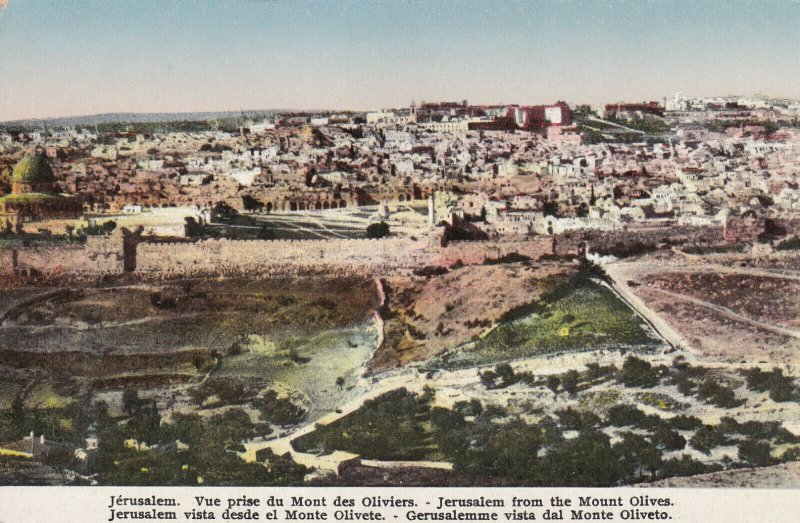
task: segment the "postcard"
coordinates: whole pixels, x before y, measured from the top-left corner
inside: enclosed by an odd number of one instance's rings
[[[0,521],[263,520],[562,520],[792,521],[800,479],[800,43],[799,2],[578,1],[196,1],[7,0],[0,2],[0,491]]]

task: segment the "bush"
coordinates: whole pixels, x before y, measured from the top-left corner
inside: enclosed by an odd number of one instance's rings
[[[546,377],[546,384],[547,388],[551,390],[553,393],[557,394],[561,381],[559,377],[555,375],[551,375]]]
[[[304,408],[295,404],[287,398],[279,398],[276,392],[271,390],[266,393],[263,398],[258,398],[252,401],[252,405],[259,410],[263,419],[276,425],[291,425],[299,423],[305,417],[306,413]]]
[[[389,225],[382,221],[381,222],[368,225],[366,229],[366,237],[372,239],[376,239],[386,237],[390,235]]]
[[[800,438],[781,426],[781,423],[776,421],[764,422],[753,420],[741,423],[730,417],[724,417],[720,419],[719,429],[728,434],[739,434],[750,439],[765,440],[772,440],[778,444],[788,444],[800,442]]]
[[[670,418],[667,422],[670,426],[677,430],[694,430],[702,426],[702,423],[700,419],[694,416],[689,416],[681,414]]]
[[[715,427],[707,425],[703,425],[689,440],[689,444],[694,448],[706,454],[710,454],[710,450],[718,446],[724,445],[729,443],[729,441],[725,436],[724,432]]]
[[[659,376],[650,363],[635,356],[629,356],[624,362],[621,375],[621,380],[627,387],[638,387],[649,388],[658,384],[659,380]]]
[[[665,461],[658,476],[663,478],[689,476],[712,472],[721,470],[722,467],[718,465],[706,465],[699,461],[693,459],[688,455],[684,454],[680,459],[673,458]]]
[[[587,374],[588,379],[593,380],[597,380],[601,378],[606,378],[615,374],[618,371],[614,365],[602,366],[595,362],[591,362],[586,364]]]
[[[580,376],[576,370],[568,370],[562,377],[562,385],[564,390],[571,395],[575,393],[578,388],[578,384]]]
[[[784,376],[782,370],[775,368],[770,372],[764,372],[757,368],[753,368],[743,372],[749,389],[760,392],[764,392],[769,391],[769,395],[772,400],[778,402],[792,401],[798,398],[798,392],[792,377]]]
[[[448,273],[449,271],[446,267],[429,265],[418,269],[413,269],[413,274],[424,277],[429,277],[443,275]]]
[[[482,373],[479,373],[481,384],[488,389],[498,389],[507,387],[514,384],[519,380],[510,364],[506,363],[503,363],[496,366],[494,370],[489,370]]]
[[[562,445],[551,450],[541,459],[535,470],[531,471],[531,480],[541,485],[573,487],[606,487],[618,485],[626,476],[626,472],[617,454],[611,447],[609,437],[603,433],[598,431],[583,432],[576,438],[567,441]]]
[[[752,466],[765,466],[774,464],[776,460],[771,457],[771,447],[769,443],[765,441],[759,441],[748,439],[741,442],[738,446],[738,455],[739,459]]]
[[[706,378],[698,387],[697,394],[699,398],[721,408],[732,408],[743,404],[746,400],[737,400],[734,391],[730,388],[718,383],[714,378]]]
[[[661,426],[654,431],[653,438],[653,443],[659,448],[669,451],[681,450],[685,448],[687,442],[685,438],[676,431],[666,426]]]
[[[483,412],[483,407],[481,403],[478,399],[473,399],[469,401],[463,400],[459,401],[454,404],[453,410],[463,416],[477,416]]]
[[[655,445],[640,435],[629,433],[624,433],[622,441],[614,445],[613,449],[619,456],[628,477],[638,478],[642,476],[642,471],[649,471],[652,477],[662,464],[661,454]]]
[[[640,426],[646,423],[647,417],[643,411],[632,405],[615,405],[609,409],[607,417],[607,422],[611,425],[619,427],[630,426]]]
[[[600,426],[602,422],[601,418],[592,412],[581,412],[569,407],[570,408],[560,410],[555,413],[563,428],[569,430],[589,430],[594,429]]]

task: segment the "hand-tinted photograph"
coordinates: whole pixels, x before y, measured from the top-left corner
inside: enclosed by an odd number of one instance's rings
[[[789,1],[281,1],[2,0],[0,12],[0,485],[195,486],[800,487],[800,3]]]

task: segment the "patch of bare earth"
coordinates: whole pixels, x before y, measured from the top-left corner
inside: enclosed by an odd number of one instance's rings
[[[647,287],[639,287],[635,291],[647,304],[650,308],[662,317],[688,341],[696,353],[710,360],[728,363],[763,363],[788,364],[797,363],[800,352],[800,340],[794,337],[778,334],[756,326],[731,319],[714,310],[689,302],[685,302]]]
[[[643,285],[687,295],[725,307],[751,318],[790,328],[800,327],[800,318],[797,313],[800,309],[800,281],[773,276],[746,274],[717,274],[708,272],[684,273],[669,272],[652,276],[644,280]]]
[[[446,274],[428,277],[395,277],[386,279],[387,302],[383,314],[385,321],[385,342],[377,351],[370,363],[370,371],[375,372],[400,367],[408,363],[422,361],[439,354],[445,350],[462,344],[478,336],[493,325],[509,310],[537,300],[539,296],[574,274],[574,269],[566,265],[529,265],[525,263],[471,266],[451,270]]]

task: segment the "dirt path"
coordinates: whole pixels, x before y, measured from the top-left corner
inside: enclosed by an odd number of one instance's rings
[[[70,330],[86,331],[118,328],[156,323],[169,322],[181,319],[187,319],[201,316],[205,313],[185,313],[176,315],[163,317],[149,317],[123,321],[119,322],[103,322],[95,324],[79,323],[81,324],[57,323],[45,325],[28,325],[6,324],[0,324],[0,329],[9,328],[23,328],[31,332],[39,332],[51,330],[72,329]]]
[[[725,307],[695,298],[663,289],[648,286],[648,290],[665,295],[678,300],[686,302],[712,310],[727,318],[766,330],[775,334],[792,337],[800,339],[800,331],[781,327],[745,316]]]
[[[678,250],[673,251],[683,256],[688,260],[692,261],[696,260],[704,265],[700,266],[691,263],[687,264],[683,264],[669,265],[671,271],[673,269],[684,272],[723,274],[737,274],[800,281],[800,272],[787,269],[773,269],[750,267],[733,267],[726,265],[711,262],[706,258],[701,258],[700,255],[693,255],[684,253]],[[623,263],[619,265],[630,265]]]

